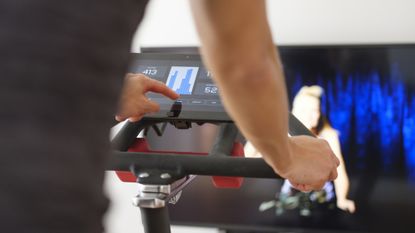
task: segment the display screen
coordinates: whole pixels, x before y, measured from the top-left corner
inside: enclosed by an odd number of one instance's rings
[[[299,115],[318,108],[318,114],[324,117],[339,140],[339,148],[349,185],[328,183],[322,193],[299,194],[292,191],[285,181],[275,180],[250,179],[240,190],[222,190],[211,187],[208,179],[202,184],[187,188],[183,193],[182,199],[170,210],[172,221],[177,224],[215,226],[226,229],[249,229],[253,232],[311,232],[368,232],[372,233],[387,232],[414,232],[415,225],[415,45],[346,45],[342,46],[304,46],[278,47],[283,64],[291,109],[300,107]],[[318,100],[295,98],[307,86],[318,86],[321,91],[308,90],[313,96],[318,96]],[[350,202],[337,203],[342,197],[354,203],[354,210],[350,212]],[[314,130],[320,132],[320,136],[327,139],[329,134],[322,133],[324,126]],[[299,117],[311,124],[313,117]],[[189,48],[176,48],[176,52],[182,50],[189,52]],[[203,210],[196,213],[189,211],[191,209]],[[309,107],[318,102],[318,107],[314,108]],[[321,121],[315,121],[316,126]]]
[[[133,58],[130,67],[129,72],[136,73],[140,73],[164,83],[180,95],[179,100],[173,101],[159,94],[151,93],[147,95],[150,99],[160,104],[161,110],[157,113],[146,115],[147,118],[165,118],[185,120],[206,121],[231,121],[223,107],[220,100],[218,87],[214,83],[212,79],[212,74],[203,65],[199,55],[161,54],[133,54]]]
[[[325,190],[327,201],[332,194],[334,208],[320,204],[310,196],[308,200],[316,209],[311,209],[309,215],[302,213],[301,205],[293,210],[283,209],[276,216],[282,225],[293,226],[300,224],[312,228],[373,232],[412,232],[415,226],[415,145],[415,45],[393,45],[365,46],[357,46],[297,47],[283,47],[280,51],[285,71],[291,108],[295,109],[297,104],[302,111],[297,115],[307,115],[307,104],[311,103],[305,98],[298,98],[299,93],[313,86],[322,89],[318,101],[320,115],[330,126],[317,126],[315,131],[320,137],[331,140],[324,132],[326,127],[330,127],[339,139],[339,148],[345,171],[343,176],[348,177],[349,185],[342,184],[341,178]],[[346,208],[347,204],[336,202],[344,197],[355,204],[355,209],[352,213]],[[319,225],[312,225],[308,219],[314,219]],[[347,194],[341,194],[342,190],[348,186]],[[284,183],[279,192],[283,193]]]

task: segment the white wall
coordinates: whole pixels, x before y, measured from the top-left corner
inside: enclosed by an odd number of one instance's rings
[[[415,15],[412,13],[415,8],[415,1],[411,0],[275,0],[269,2],[268,12],[270,24],[272,28],[275,41],[283,44],[319,44],[368,43],[415,42]]]
[[[415,0],[268,0],[268,16],[274,39],[278,44],[319,44],[370,43],[400,43],[415,42]],[[149,4],[145,18],[135,38],[132,49],[137,52],[140,46],[181,46],[198,45],[199,41],[196,35],[187,0],[153,0]]]
[[[268,15],[274,39],[279,44],[334,44],[367,43],[415,43],[415,0],[269,0],[268,5]],[[149,4],[145,18],[134,40],[131,51],[139,51],[139,46],[194,46],[199,44],[192,20],[187,0],[152,0]],[[136,194],[136,186],[132,184],[122,184],[113,175],[109,175],[106,184],[109,195],[113,201],[112,207],[105,222],[108,233],[132,233],[143,232],[140,222],[139,211],[131,205],[130,199]],[[172,231],[177,233],[216,232],[213,230],[197,230],[189,228],[176,228]]]

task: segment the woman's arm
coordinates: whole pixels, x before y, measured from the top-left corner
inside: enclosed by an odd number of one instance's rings
[[[348,177],[343,157],[341,151],[341,149],[338,134],[334,129],[328,129],[322,131],[324,132],[320,135],[327,140],[336,156],[339,158],[340,164],[337,169],[338,175],[337,179],[334,182],[337,200],[337,206],[341,209],[347,211],[351,213],[355,212],[355,205],[354,201],[348,199],[347,197],[349,190],[350,183],[349,182],[349,177]]]

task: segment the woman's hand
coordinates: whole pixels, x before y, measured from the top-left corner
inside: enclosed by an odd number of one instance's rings
[[[356,209],[355,204],[356,203],[352,200],[346,199],[337,199],[337,207],[341,209],[350,213],[354,213]]]

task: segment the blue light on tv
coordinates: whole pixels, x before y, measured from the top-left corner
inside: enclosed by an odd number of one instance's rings
[[[382,172],[405,172],[411,180],[415,180],[415,91],[406,85],[399,69],[399,64],[395,63],[390,66],[387,74],[374,70],[370,72],[362,73],[343,74],[339,72],[331,77],[322,75],[315,77],[310,82],[310,77],[304,78],[304,74],[298,72],[292,77],[287,77],[290,81],[290,96],[291,101],[294,96],[303,85],[319,85],[324,88],[325,92],[321,99],[322,111],[329,119],[332,125],[339,133],[344,158],[347,163],[353,161],[356,170],[378,170]]]

